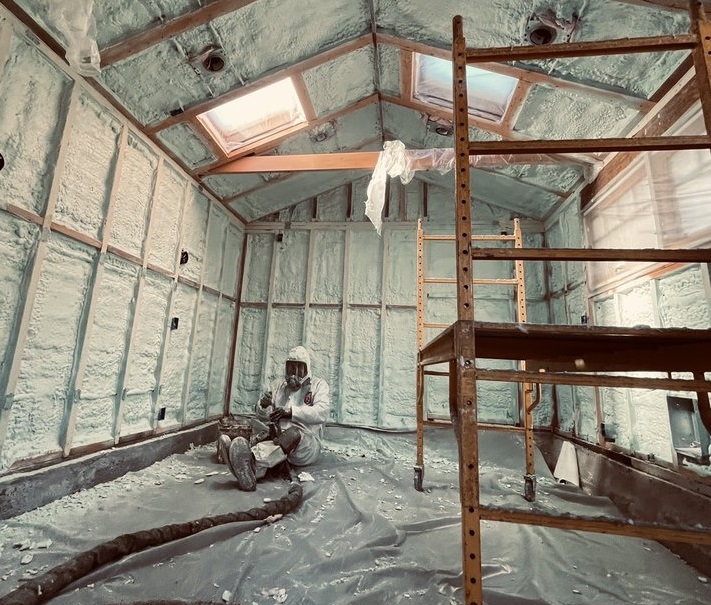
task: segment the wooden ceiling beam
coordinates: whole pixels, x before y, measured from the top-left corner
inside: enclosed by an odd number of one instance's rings
[[[199,9],[189,12],[144,31],[133,35],[126,39],[100,50],[102,68],[126,59],[168,39],[181,34],[186,31],[203,25],[217,18],[239,10],[251,4],[257,0],[214,0]]]
[[[181,113],[170,117],[156,124],[146,126],[146,132],[153,134],[181,122],[188,121],[194,117],[209,110],[285,78],[295,76],[313,68],[371,44],[371,34],[366,34],[341,45],[277,71],[229,91],[222,95],[196,104],[186,109]]]
[[[249,156],[230,161],[211,170],[208,175],[310,171],[351,170],[374,170],[381,151],[355,151],[353,152],[341,152],[289,155]],[[482,156],[472,160],[472,167],[485,170],[498,166],[504,166],[514,164],[547,164],[551,158],[540,155],[518,155],[516,156]],[[426,170],[433,167],[432,158],[426,157],[413,162],[414,170]],[[528,183],[533,186],[558,195],[563,195],[565,192]]]

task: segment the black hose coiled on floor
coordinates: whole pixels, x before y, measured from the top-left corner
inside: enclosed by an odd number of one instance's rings
[[[28,581],[0,599],[0,605],[38,605],[46,602],[67,586],[105,564],[117,561],[124,556],[190,536],[219,525],[235,522],[255,520],[263,520],[273,515],[290,513],[298,507],[303,493],[301,485],[297,483],[291,483],[286,496],[257,508],[242,512],[228,513],[211,517],[206,517],[184,523],[167,525],[161,527],[118,536],[76,556],[67,562],[57,566],[40,576]],[[180,601],[151,601],[151,603],[185,603]]]

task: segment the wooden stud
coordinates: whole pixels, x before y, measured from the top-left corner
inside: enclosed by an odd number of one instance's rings
[[[302,328],[302,343],[306,343],[310,330],[311,322],[310,313],[312,294],[312,285],[313,265],[315,242],[315,234],[312,230],[308,232],[309,238],[308,255],[307,262],[303,312],[304,314]]]
[[[187,413],[190,394],[190,388],[192,383],[193,361],[193,354],[196,348],[195,343],[197,337],[201,306],[204,294],[203,290],[204,278],[206,272],[207,260],[207,255],[209,247],[210,224],[212,219],[212,214],[210,204],[208,202],[207,213],[207,218],[205,226],[205,242],[203,252],[203,259],[197,291],[197,297],[194,309],[193,320],[191,328],[191,334],[189,342],[189,350],[186,377],[185,376],[182,393],[182,405],[181,424],[184,428],[188,424]]]
[[[157,205],[155,200],[159,194],[161,181],[164,173],[164,159],[159,156],[150,204],[147,229],[141,250],[142,261],[137,280],[137,284],[134,290],[133,305],[133,312],[130,319],[129,336],[126,346],[126,350],[119,373],[118,385],[114,407],[115,409],[114,415],[113,432],[114,445],[118,444],[121,434],[124,404],[127,395],[126,388],[129,381],[135,346],[136,334],[138,322],[137,320],[144,291],[146,274],[152,234],[154,212]]]
[[[7,210],[17,216],[42,226],[33,258],[30,262],[29,277],[21,306],[19,318],[8,341],[5,363],[6,372],[0,372],[0,393],[2,397],[0,404],[0,451],[4,445],[16,388],[20,373],[22,359],[29,331],[32,313],[40,278],[42,265],[48,251],[48,239],[57,199],[68,147],[69,134],[76,110],[79,92],[74,83],[68,109],[64,116],[63,134],[56,160],[47,204],[42,217],[20,208],[10,205]],[[12,36],[12,28],[7,24],[0,32],[0,42],[7,52]]]
[[[269,349],[271,345],[271,332],[272,324],[271,320],[273,309],[275,281],[276,281],[276,266],[278,261],[277,238],[272,236],[272,256],[270,266],[270,273],[268,285],[267,303],[265,315],[264,347],[262,357],[262,367],[261,378],[262,386],[266,386],[268,382],[267,370]]]
[[[386,377],[384,364],[385,354],[387,315],[386,297],[387,279],[387,271],[390,260],[390,231],[388,226],[384,226],[380,240],[382,252],[381,265],[381,299],[379,312],[380,318],[380,336],[379,349],[380,353],[379,376],[379,393],[378,404],[376,412],[376,426],[384,426],[385,404],[384,393]]]
[[[177,295],[177,291],[179,272],[179,263],[182,250],[182,243],[184,235],[183,224],[183,220],[188,203],[188,197],[191,192],[191,181],[186,181],[181,201],[179,222],[178,223],[180,231],[174,257],[173,266],[175,272],[172,277],[172,285],[166,309],[166,314],[163,331],[163,336],[155,370],[155,385],[152,395],[151,428],[154,434],[158,433],[157,416],[158,407],[162,386],[162,376],[170,338],[172,315]]]
[[[341,313],[341,337],[339,355],[339,392],[340,400],[337,406],[336,422],[341,422],[343,419],[343,411],[342,407],[344,400],[343,394],[345,373],[344,369],[345,365],[344,360],[346,352],[346,337],[350,290],[350,252],[352,236],[352,231],[350,227],[344,228],[344,253],[343,276]]]
[[[77,350],[72,371],[71,384],[68,394],[60,433],[60,444],[64,456],[68,456],[71,450],[76,424],[77,404],[81,398],[81,391],[87,363],[87,355],[92,336],[99,293],[104,274],[107,249],[113,223],[116,205],[115,201],[121,179],[121,172],[126,153],[129,131],[125,125],[122,130],[118,148],[118,153],[113,172],[107,211],[101,230],[102,244],[94,264],[87,300],[81,312],[80,327]]]
[[[241,302],[244,279],[244,273],[247,249],[247,242],[248,238],[246,233],[242,232],[243,236],[242,241],[242,245],[239,263],[237,269],[237,277],[236,286],[234,294],[235,312],[229,358],[228,371],[226,382],[224,398],[224,415],[228,416],[230,412],[231,396],[233,381],[233,377],[239,332],[240,324],[240,313],[242,306]]]
[[[210,359],[208,373],[208,388],[205,406],[205,412],[204,417],[207,421],[210,417],[210,405],[213,400],[213,373],[215,369],[215,361],[217,337],[218,326],[221,303],[223,298],[222,287],[225,265],[225,258],[227,247],[229,231],[229,220],[225,225],[224,237],[220,257],[221,264],[218,279],[218,290],[216,291],[203,285],[203,291],[209,292],[217,297],[217,302],[215,318],[213,339],[211,344]]]

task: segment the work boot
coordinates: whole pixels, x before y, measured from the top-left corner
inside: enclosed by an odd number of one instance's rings
[[[256,462],[247,440],[244,437],[238,436],[231,442],[227,459],[229,468],[236,479],[239,489],[243,491],[256,491]]]
[[[231,438],[225,434],[221,434],[218,439],[218,447],[219,457],[218,462],[229,465],[228,460],[228,455],[229,449],[231,442]]]

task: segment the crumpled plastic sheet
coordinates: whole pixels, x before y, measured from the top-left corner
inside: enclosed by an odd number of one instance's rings
[[[50,20],[55,23],[66,39],[66,59],[75,70],[82,75],[90,77],[96,77],[100,75],[100,56],[96,39],[96,23],[93,14],[94,0],[51,0],[50,5]]]
[[[298,511],[270,524],[251,522],[220,526],[174,543],[136,554],[94,572],[52,599],[51,604],[102,604],[154,599],[213,600],[250,605],[295,604],[450,604],[463,603],[460,511],[456,446],[451,430],[432,429],[425,432],[425,493],[414,491],[415,434],[383,434],[367,430],[328,427],[322,460],[307,469],[315,481],[303,483],[304,499]],[[279,498],[289,483],[276,479],[259,482],[257,492],[239,492],[225,466],[216,464],[214,444],[170,457],[138,472],[61,499],[0,524],[0,597],[14,588],[20,576],[58,564],[75,553],[126,532],[259,506],[267,499]],[[699,580],[699,573],[653,541],[483,521],[482,538],[485,604],[512,605],[675,603],[685,605],[711,603],[711,586]],[[524,448],[520,435],[483,431],[480,436],[482,502],[502,507],[621,518],[608,499],[586,495],[576,487],[555,482],[537,453],[538,501],[532,504],[523,499]],[[19,564],[30,553],[31,563]],[[21,542],[27,549],[12,548]]]
[[[454,169],[454,150],[450,148],[435,148],[416,150],[407,149],[400,140],[385,142],[368,185],[365,214],[372,222],[379,235],[382,227],[382,213],[385,203],[387,177],[399,177],[403,184],[409,183],[417,170],[436,170],[444,175]],[[550,155],[540,154],[524,156],[508,154],[504,155],[492,155],[470,156],[470,167],[474,168],[502,166],[540,161],[549,163],[553,160]]]

